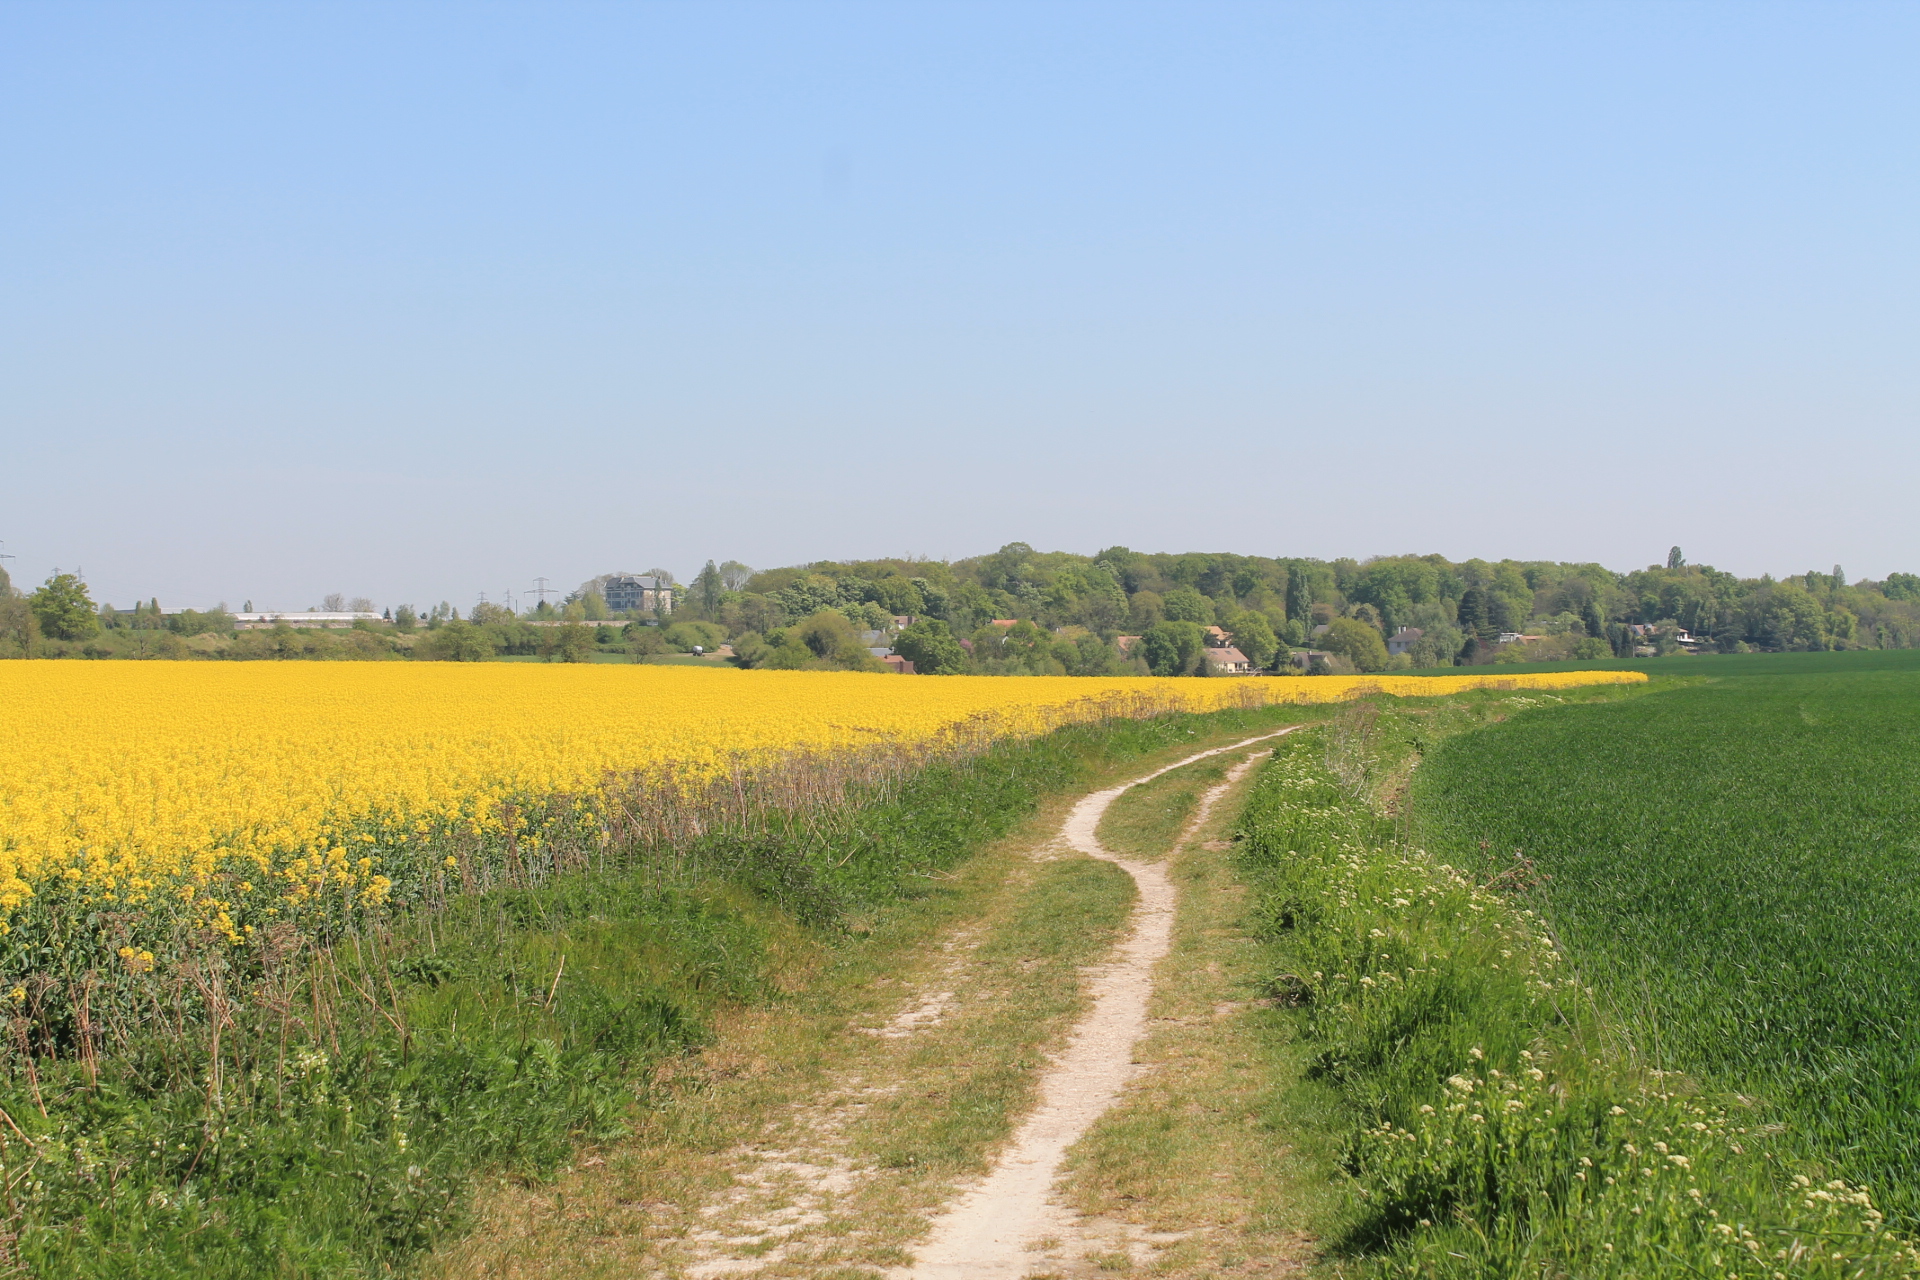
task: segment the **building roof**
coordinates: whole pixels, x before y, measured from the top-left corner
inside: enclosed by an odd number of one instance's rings
[[[1208,646],[1205,651],[1207,661],[1220,665],[1250,665],[1250,661],[1237,647],[1227,646]]]

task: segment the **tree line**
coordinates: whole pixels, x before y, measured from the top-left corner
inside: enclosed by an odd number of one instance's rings
[[[737,561],[709,562],[677,594],[674,611],[615,617],[592,581],[557,604],[544,602],[522,613],[482,602],[465,619],[448,603],[420,613],[402,605],[344,632],[291,628],[237,633],[224,610],[162,612],[157,599],[125,612],[96,607],[76,575],[56,573],[32,593],[17,592],[0,572],[0,651],[11,656],[273,658],[668,660],[672,654],[731,647],[733,665],[777,669],[883,670],[874,649],[891,649],[927,674],[1209,675],[1208,628],[1216,628],[1258,668],[1372,672],[1520,661],[1578,660],[1692,649],[1723,652],[1915,647],[1920,644],[1920,574],[1850,582],[1842,569],[1749,579],[1686,561],[1678,547],[1660,564],[1620,573],[1592,563],[1468,559],[1421,555],[1327,560],[1214,553],[1140,553],[1116,545],[1090,556],[1010,544],[989,555],[950,561],[891,559],[814,563],[755,572]]]

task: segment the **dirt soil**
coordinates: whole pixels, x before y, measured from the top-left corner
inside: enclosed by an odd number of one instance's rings
[[[1209,756],[1238,751],[1292,730],[1284,730],[1194,755],[1122,785],[1087,795],[1070,810],[1060,836],[1070,850],[1116,864],[1133,878],[1140,892],[1129,931],[1112,960],[1091,974],[1093,1005],[1041,1078],[1039,1106],[1021,1125],[989,1175],[936,1220],[929,1241],[917,1251],[915,1263],[892,1274],[904,1280],[1018,1280],[1052,1264],[1071,1263],[1095,1254],[1131,1253],[1130,1242],[1083,1219],[1050,1195],[1066,1153],[1143,1069],[1135,1060],[1134,1047],[1146,1031],[1154,967],[1169,954],[1177,897],[1166,863],[1128,860],[1103,848],[1095,833],[1108,806],[1129,788]],[[1206,794],[1188,829],[1188,835],[1204,823],[1211,808],[1255,762],[1251,756]]]

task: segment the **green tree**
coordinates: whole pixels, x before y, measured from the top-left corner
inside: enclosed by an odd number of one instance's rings
[[[1313,603],[1312,590],[1307,567],[1302,561],[1292,561],[1287,564],[1287,582],[1285,596],[1285,613],[1288,620],[1306,625],[1310,623]]]
[[[1412,664],[1415,668],[1452,666],[1464,642],[1464,637],[1458,629],[1447,625],[1435,625],[1424,629],[1420,640],[1416,642],[1411,651]]]
[[[1125,662],[1114,646],[1097,635],[1089,633],[1079,636],[1073,643],[1074,654],[1070,657],[1061,655],[1070,675],[1092,677],[1131,674]]]
[[[951,632],[946,622],[931,618],[921,618],[896,636],[893,646],[895,652],[913,663],[917,673],[931,675],[956,674],[966,670],[967,660],[965,650]]]
[[[504,605],[491,602],[481,602],[471,611],[469,621],[481,625],[497,625],[515,621],[515,614]]]
[[[684,620],[669,625],[664,630],[664,638],[669,648],[681,652],[690,652],[697,645],[707,652],[714,652],[726,639],[725,631],[718,623],[696,620]]]
[[[545,628],[540,647],[542,656],[549,662],[578,663],[589,661],[594,648],[594,631],[583,625],[569,624],[556,627]]]
[[[1180,587],[1167,593],[1163,598],[1164,616],[1169,621],[1197,623],[1204,626],[1214,622],[1214,609],[1213,602],[1193,587]]]
[[[834,609],[822,609],[787,630],[787,644],[802,646],[814,656],[807,666],[814,669],[833,669],[863,671],[882,671],[885,667],[870,654],[844,614]]]
[[[1457,615],[1459,628],[1470,636],[1486,637],[1492,634],[1492,601],[1488,593],[1479,587],[1470,587],[1462,595],[1458,604]]]
[[[1321,646],[1328,651],[1347,658],[1360,672],[1369,673],[1384,671],[1388,664],[1388,655],[1380,633],[1363,622],[1352,618],[1336,618],[1330,623],[1328,632],[1322,637]]]
[[[10,590],[0,597],[0,656],[25,658],[31,656],[34,641],[38,634],[37,622],[27,600],[22,596]]]
[[[1257,667],[1264,668],[1268,666],[1278,648],[1278,641],[1266,617],[1258,612],[1246,611],[1229,620],[1224,628],[1233,640],[1235,646]]]
[[[644,662],[647,658],[672,651],[672,647],[667,640],[661,627],[635,622],[625,628],[630,658],[635,662]],[[758,647],[765,648],[756,637],[750,637]],[[739,665],[748,666],[753,664],[743,661]]]
[[[1047,632],[1031,623],[1023,620],[1008,628],[1001,642],[1002,656],[1016,660],[1033,669],[1035,663],[1051,657],[1051,640]]]
[[[1801,586],[1784,580],[1761,594],[1756,601],[1754,628],[1763,644],[1770,648],[1788,651],[1818,651],[1830,647],[1827,616],[1817,600]]]
[[[1141,590],[1130,596],[1128,623],[1139,635],[1165,619],[1164,602],[1160,594],[1150,590]]]
[[[1681,548],[1677,545],[1670,548],[1667,560],[1666,567],[1671,570],[1686,568],[1686,561]]]
[[[883,579],[874,585],[879,604],[891,615],[919,618],[928,612],[927,602],[919,586],[911,579],[899,576]]]
[[[1113,633],[1127,622],[1129,614],[1129,602],[1124,590],[1109,570],[1096,566],[1085,575],[1086,591],[1074,602],[1072,614],[1083,626],[1104,635]]]
[[[1203,660],[1205,629],[1197,623],[1185,621],[1163,621],[1149,628],[1143,633],[1140,645],[1150,670],[1155,676],[1178,676],[1195,674]]]
[[[471,623],[454,618],[443,623],[421,642],[418,651],[430,660],[464,662],[484,661],[495,655],[494,646],[485,632]]]
[[[693,584],[696,596],[702,609],[710,618],[718,610],[724,585],[721,571],[713,560],[709,559],[695,579]]]
[[[29,605],[42,634],[53,639],[75,641],[91,638],[98,633],[99,625],[93,602],[84,583],[74,574],[57,572],[29,597]]]

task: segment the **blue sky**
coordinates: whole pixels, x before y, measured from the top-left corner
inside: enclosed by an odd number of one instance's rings
[[[1844,565],[1852,576],[1920,569],[1914,481],[1920,457],[1919,7],[1859,4],[774,4],[10,4],[0,18],[0,531],[18,581],[82,566],[100,598],[303,608],[328,591],[425,604],[659,565],[689,576],[707,557],[764,565],[892,553],[954,558],[1003,545],[1361,556],[1408,551],[1649,564],[1671,545],[1742,574]]]

